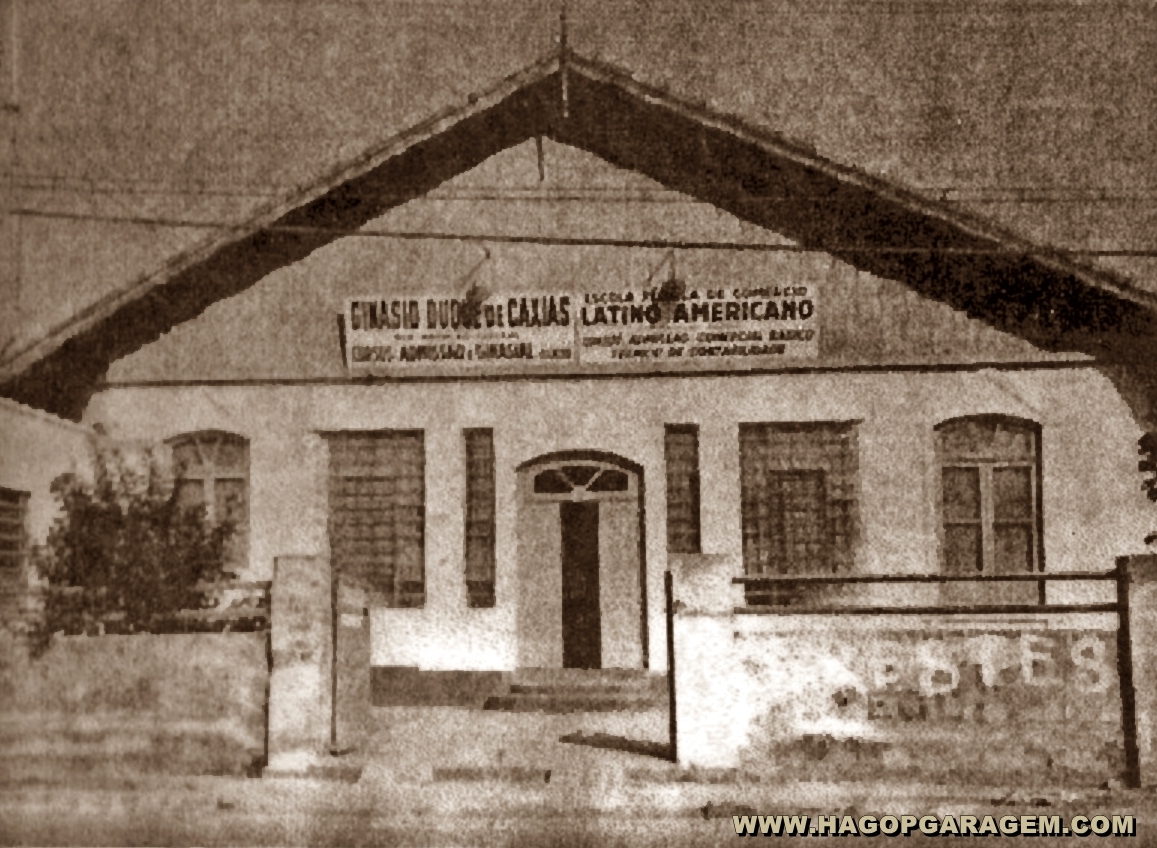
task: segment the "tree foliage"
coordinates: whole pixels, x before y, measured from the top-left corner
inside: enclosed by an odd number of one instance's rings
[[[1149,500],[1157,502],[1157,433],[1150,432],[1143,435],[1139,441],[1139,452],[1143,458],[1138,465],[1139,470],[1145,475],[1142,484]],[[1148,534],[1145,539],[1146,544],[1157,542],[1157,532]]]
[[[208,587],[232,575],[226,571],[226,546],[234,528],[225,523],[213,527],[207,520],[204,506],[182,506],[174,495],[173,482],[159,458],[151,452],[133,462],[121,449],[105,447],[95,451],[92,479],[86,481],[71,473],[55,480],[52,489],[62,512],[49,534],[40,572],[48,583],[40,641],[44,645],[53,633],[148,632],[172,628],[179,611],[205,607]]]

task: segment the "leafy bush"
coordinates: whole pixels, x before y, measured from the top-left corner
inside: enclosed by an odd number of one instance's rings
[[[61,515],[50,532],[40,570],[47,583],[42,622],[33,635],[34,646],[42,650],[54,634],[154,632],[169,628],[180,611],[205,607],[212,585],[232,575],[226,571],[226,546],[234,528],[226,523],[210,526],[203,506],[182,506],[174,495],[175,487],[162,462],[154,452],[131,458],[120,448],[98,447],[95,451],[91,481],[70,473],[57,479],[51,488],[61,507]]]
[[[1157,433],[1146,433],[1139,439],[1139,452],[1143,458],[1138,465],[1139,471],[1146,475],[1142,484],[1149,500],[1157,502]],[[1157,542],[1157,531],[1146,536],[1145,543],[1150,544]]]

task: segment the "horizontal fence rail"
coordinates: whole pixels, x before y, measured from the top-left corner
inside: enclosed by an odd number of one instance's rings
[[[804,614],[835,615],[863,615],[908,614],[924,615],[955,614],[1100,613],[1119,612],[1119,602],[1071,604],[1048,604],[1045,597],[1045,583],[1053,581],[1061,582],[1122,581],[1124,573],[1120,570],[1104,571],[1014,573],[985,575],[907,574],[868,574],[752,575],[733,577],[732,583],[745,586],[748,605],[735,608],[737,614],[799,615]],[[1034,583],[1039,585],[1037,604],[1009,603],[867,606],[856,605],[779,603],[765,604],[751,603],[752,599],[776,597],[776,587],[795,587],[811,585],[892,584],[947,584],[953,583]]]

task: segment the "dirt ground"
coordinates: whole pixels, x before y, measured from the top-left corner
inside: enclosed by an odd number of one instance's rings
[[[1097,838],[1098,843],[1157,844],[1157,795],[1150,791],[1077,790],[1054,787],[967,786],[858,780],[829,783],[805,780],[806,774],[771,781],[737,773],[688,773],[654,755],[666,729],[663,714],[554,715],[395,708],[377,713],[382,721],[363,754],[336,759],[332,778],[189,776],[101,771],[55,773],[0,767],[0,843],[7,845],[195,845],[572,846],[729,845],[736,836],[732,815],[974,815],[983,816],[1131,814],[1139,821],[1137,838]],[[953,844],[1022,844],[1027,837],[977,837],[956,839]],[[624,751],[605,745],[616,738],[651,744]],[[805,837],[805,844],[849,844],[845,837]],[[943,844],[916,832],[901,841],[906,845]],[[1076,837],[1035,839],[1036,844],[1086,844]],[[853,844],[893,844],[894,839],[881,836],[855,838]],[[794,844],[800,838],[781,836],[776,844]],[[560,741],[560,737],[583,740],[588,744]]]

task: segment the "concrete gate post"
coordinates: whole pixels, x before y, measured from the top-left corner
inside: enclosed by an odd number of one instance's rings
[[[269,756],[267,773],[304,773],[321,764],[328,751],[330,732],[329,707],[330,695],[331,591],[328,559],[314,556],[276,557],[270,598],[272,665],[269,693]]]
[[[743,591],[732,584],[732,577],[742,573],[742,566],[725,555],[670,555],[669,560],[673,577],[674,617],[676,735],[678,759],[680,766],[715,769],[729,769],[739,766],[741,747],[746,740],[747,728],[738,718],[735,683],[737,676],[734,645],[735,607],[742,603]]]
[[[336,620],[334,630],[332,737],[330,745],[332,753],[353,753],[363,749],[371,731],[371,646],[368,607],[368,593],[353,580],[341,575],[334,575]]]
[[[1118,602],[1124,606],[1118,643],[1118,665],[1121,689],[1123,734],[1125,738],[1126,783],[1136,786],[1157,786],[1157,555],[1149,554],[1119,557],[1117,563],[1120,576]],[[1128,738],[1135,728],[1135,739]]]

